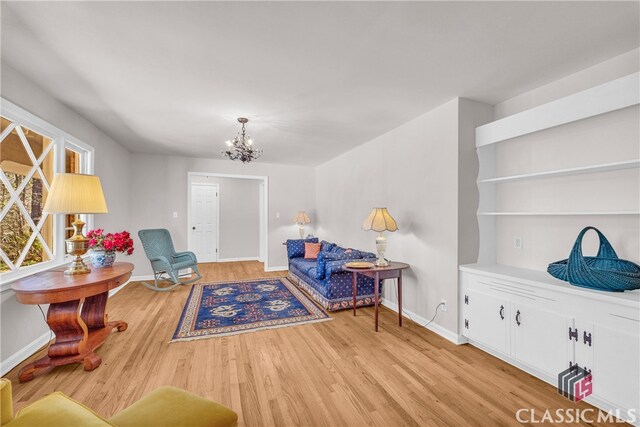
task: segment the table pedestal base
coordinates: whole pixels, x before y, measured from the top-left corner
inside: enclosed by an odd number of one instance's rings
[[[48,355],[22,368],[19,373],[19,382],[26,382],[32,380],[36,374],[57,366],[61,366],[69,364],[84,364],[85,371],[92,371],[100,365],[102,360],[94,351],[103,343],[112,331],[116,329],[120,332],[126,330],[128,325],[123,321],[107,322],[107,316],[105,312],[108,292],[102,293],[85,299],[80,313],[80,305],[82,300],[77,300],[51,304],[47,314],[47,323],[56,336],[56,341],[48,348]]]

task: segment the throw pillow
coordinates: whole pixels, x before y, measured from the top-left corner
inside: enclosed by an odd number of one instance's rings
[[[287,254],[288,258],[295,258],[304,257],[305,251],[304,243],[307,242],[314,243],[318,243],[318,238],[311,238],[307,239],[290,239],[286,241],[287,249]]]
[[[335,243],[331,243],[327,241],[323,240],[322,242],[321,240],[321,252],[330,252],[336,245]]]
[[[327,258],[331,257],[333,254],[328,251],[324,251],[320,250],[322,251],[318,254],[317,260],[317,264],[315,277],[318,281],[324,279],[325,275],[325,268],[327,260]]]
[[[319,243],[313,243],[305,242],[304,245],[305,249],[304,254],[304,258],[307,259],[317,259],[318,253],[320,252],[321,244]]]

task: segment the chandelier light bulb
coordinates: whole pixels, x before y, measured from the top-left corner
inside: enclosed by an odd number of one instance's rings
[[[229,139],[228,141],[227,139],[226,144],[228,147],[232,147],[232,143]]]
[[[248,139],[247,142],[248,145],[252,145],[253,144],[253,140],[252,139]]]

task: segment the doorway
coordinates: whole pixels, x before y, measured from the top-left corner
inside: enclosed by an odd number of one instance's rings
[[[216,262],[218,258],[219,214],[219,186],[213,183],[191,182],[189,194],[190,195],[189,208],[189,250],[195,253],[200,262]]]
[[[189,193],[188,214],[188,240],[189,250],[195,252],[201,262],[259,261],[264,263],[264,268],[268,269],[268,176],[237,175],[200,172],[188,172]],[[197,251],[204,244],[197,239],[207,234],[198,233],[197,214],[201,209],[195,205],[194,188],[203,184],[212,184],[217,186],[215,193],[216,197],[216,213],[207,215],[215,216],[216,223],[215,230],[215,239],[204,237],[210,242],[215,241],[214,257],[201,257]]]

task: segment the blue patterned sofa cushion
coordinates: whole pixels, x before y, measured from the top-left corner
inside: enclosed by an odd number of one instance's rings
[[[289,259],[295,258],[304,257],[305,248],[304,245],[305,242],[312,243],[318,243],[318,238],[311,238],[307,239],[290,239],[286,241],[287,249],[287,255]]]
[[[316,279],[321,280],[327,277],[326,263],[329,261],[334,261],[339,260],[346,261],[342,263],[344,264],[347,260],[352,260],[365,258],[360,251],[356,250],[352,250],[349,252],[320,252],[317,259],[317,268],[315,276]]]
[[[314,277],[315,275],[315,270],[317,266],[316,260],[307,259],[299,257],[297,258],[290,259],[290,263],[295,266],[298,270],[306,275],[310,275],[310,270],[314,269]]]

